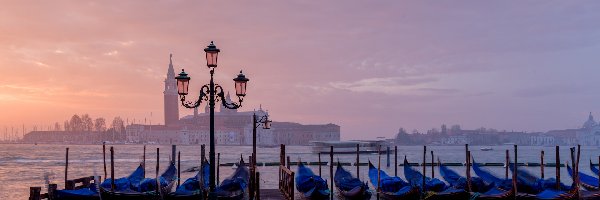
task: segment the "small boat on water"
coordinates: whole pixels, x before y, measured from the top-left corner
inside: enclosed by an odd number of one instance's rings
[[[243,159],[240,159],[239,165],[236,169],[233,174],[223,180],[215,190],[216,195],[219,200],[238,200],[246,198],[248,195],[247,188],[249,181],[249,169],[245,164]]]
[[[352,200],[361,200],[370,199],[371,193],[369,190],[368,184],[365,181],[364,183],[359,179],[352,176],[351,173],[344,169],[338,161],[337,167],[334,178],[335,185],[340,195],[343,199]]]
[[[306,167],[302,162],[298,162],[298,168],[297,173],[295,178],[296,180],[296,189],[301,192],[304,198],[311,199],[328,199],[332,191],[329,190],[327,182],[319,176],[315,175],[310,168]]]
[[[396,176],[389,176],[385,171],[380,171],[369,162],[369,171],[368,175],[372,185],[376,187],[379,185],[379,187],[376,191],[382,199],[395,199],[416,200],[420,199],[420,195],[418,187],[413,187],[407,182]],[[379,180],[377,179],[379,175]]]
[[[481,147],[480,150],[483,151],[490,151],[494,149],[491,147]]]

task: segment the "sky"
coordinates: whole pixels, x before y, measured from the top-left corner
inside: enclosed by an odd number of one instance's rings
[[[183,68],[192,76],[190,91],[196,91],[209,80],[203,49],[212,40],[221,50],[215,78],[226,90],[234,92],[233,79],[242,68],[249,79],[248,91],[241,110],[249,111],[261,106],[268,110],[273,120],[315,124],[335,123],[341,126],[342,139],[369,139],[377,137],[393,137],[400,127],[422,131],[445,124],[460,124],[464,129],[486,127],[502,130],[541,131],[581,127],[590,112],[600,116],[600,10],[599,1],[449,1],[341,1],[262,1],[4,1],[0,7],[0,120],[0,128],[45,126],[68,119],[74,114],[88,114],[93,117],[153,120],[152,124],[163,123],[163,89],[171,52],[176,72]],[[180,108],[181,116],[191,114],[192,110]]]

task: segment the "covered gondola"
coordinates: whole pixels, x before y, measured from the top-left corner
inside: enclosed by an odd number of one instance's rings
[[[145,178],[140,182],[138,187],[131,187],[128,189],[116,189],[112,190],[110,182],[101,185],[100,190],[103,199],[118,200],[145,200],[164,199],[166,195],[171,189],[176,179],[177,170],[174,162],[170,162],[169,167],[156,179]],[[118,179],[114,181],[116,185]]]
[[[532,174],[527,171],[522,169],[518,169],[517,178],[518,187],[518,191],[521,192],[531,194],[537,194],[547,189],[556,189],[557,181],[555,178],[542,179]],[[561,183],[560,182],[561,191],[565,191],[571,188]],[[514,164],[511,163],[509,166],[511,171],[514,172]]]
[[[218,199],[223,200],[236,200],[243,199],[248,196],[247,188],[249,181],[249,169],[245,164],[243,159],[240,159],[239,165],[232,175],[224,179],[215,190]]]
[[[430,200],[443,199],[468,199],[470,195],[466,190],[449,187],[442,181],[436,178],[432,178],[424,176],[420,171],[412,169],[405,156],[404,161],[404,174],[410,185],[414,187],[418,187],[423,192],[423,178],[425,181],[425,192],[426,190],[425,198]]]
[[[344,169],[338,161],[336,171],[334,177],[335,185],[337,190],[339,194],[343,199],[354,200],[361,200],[370,199],[371,195],[368,184],[365,182],[363,182],[359,179],[352,176],[351,173]]]
[[[302,162],[299,162],[297,171],[295,179],[296,181],[296,189],[301,192],[304,198],[311,199],[326,199],[330,197],[331,191],[329,190],[327,182],[319,176],[315,175],[310,168],[306,167]]]
[[[598,186],[599,183],[597,178],[581,172],[578,172],[579,176],[579,180],[581,185],[582,186],[587,190],[593,191],[597,191],[599,187]],[[574,175],[573,172],[572,168],[568,165],[567,166],[567,170],[570,177],[573,178]]]
[[[512,184],[512,179],[504,179],[497,177],[490,172],[482,168],[481,169],[481,165],[473,160],[472,168],[476,175],[482,179],[485,183],[490,185],[490,189],[484,192],[478,193],[474,193],[473,199],[484,200],[503,200],[514,199],[516,194],[512,188],[513,182]]]
[[[382,170],[380,171],[369,162],[369,177],[371,184],[375,187],[379,186],[378,192],[381,198],[386,199],[405,199],[410,200],[415,199],[419,199],[420,195],[418,187],[413,187],[407,182],[396,176],[390,176]],[[379,174],[380,181],[378,181],[378,172]]]
[[[98,185],[95,183],[87,187],[78,189],[70,190],[56,190],[55,193],[54,199],[59,200],[92,200],[99,199]],[[117,179],[115,179],[115,190],[120,191],[129,191],[133,185],[140,182],[144,177],[144,168],[142,162],[129,176]],[[110,189],[111,179],[109,178],[104,181],[100,186],[108,186]]]
[[[208,191],[209,183],[210,166],[208,162],[204,161],[201,166],[197,174],[193,177],[187,179],[184,183],[177,187],[175,192],[169,193],[166,199],[171,200],[192,200],[203,199],[206,195]]]
[[[469,189],[468,188],[468,182],[466,177],[461,176],[456,172],[444,165],[443,166],[439,160],[438,161],[439,170],[440,174],[449,185],[453,188],[465,190]],[[490,184],[486,184],[481,178],[477,177],[471,177],[471,190],[474,192],[484,192],[489,190],[494,185]]]

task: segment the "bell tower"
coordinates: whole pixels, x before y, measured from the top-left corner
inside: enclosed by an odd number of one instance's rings
[[[165,124],[166,126],[177,124],[179,120],[179,106],[178,101],[179,101],[178,97],[176,81],[174,78],[175,74],[172,62],[172,54],[170,54],[170,60],[166,79],[165,80],[165,88],[163,93],[164,95],[164,114]]]

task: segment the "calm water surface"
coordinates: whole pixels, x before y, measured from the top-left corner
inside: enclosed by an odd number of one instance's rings
[[[46,177],[52,183],[57,183],[59,188],[64,188],[65,164],[65,148],[70,147],[68,177],[70,179],[93,175],[99,175],[104,176],[102,149],[102,145],[41,145],[23,144],[17,145],[0,144],[0,200],[27,199],[30,186],[41,186],[45,192]],[[143,145],[114,145],[115,153],[115,177],[124,177],[134,170],[142,159]],[[151,177],[155,174],[156,156],[156,149],[160,148],[160,171],[164,170],[171,154],[171,145],[147,145],[147,176]],[[433,146],[427,148],[434,151],[436,157],[440,157],[441,162],[464,162],[464,146]],[[554,147],[519,147],[519,162],[539,162],[541,149],[546,152],[545,162],[554,162]],[[239,161],[240,155],[247,159],[251,152],[251,146],[217,146],[216,151],[221,154],[221,163],[230,163]],[[479,147],[473,146],[472,153],[477,162],[503,162],[505,149],[512,149],[512,146],[494,146],[492,151],[480,151]],[[177,146],[182,158],[181,169],[186,169],[200,165],[200,145],[196,146]],[[287,147],[287,151],[292,161],[317,161],[317,155],[311,153],[310,147],[300,146]],[[258,169],[261,173],[261,188],[277,188],[277,167],[262,167]],[[417,146],[398,146],[399,164],[405,154],[410,162],[421,162],[423,147]],[[591,174],[588,166],[589,158],[597,162],[600,151],[597,147],[582,147],[582,153],[581,157],[582,167],[580,171]],[[279,162],[279,148],[258,148],[258,162]],[[335,155],[334,160],[339,160],[343,162],[355,162],[355,154]],[[390,174],[394,174],[393,157],[393,152],[391,158],[391,168],[386,168],[386,155],[381,156],[382,168]],[[372,161],[375,165],[378,159],[376,154],[361,154],[361,162]],[[232,167],[220,167],[221,180],[233,172]],[[568,161],[569,155],[568,147],[561,147],[561,162]],[[501,177],[504,173],[504,167],[487,167]],[[563,167],[561,174],[563,182],[569,184],[571,180]],[[322,167],[322,174],[325,179],[329,179],[329,169],[326,165]],[[367,167],[360,167],[360,176],[364,181],[367,176]],[[539,175],[540,167],[524,167],[535,175]],[[553,168],[545,168],[546,177],[553,177],[555,173]],[[182,173],[182,180],[193,176],[196,172]],[[465,167],[452,167],[460,173],[464,175]],[[403,169],[398,167],[398,176],[403,177]],[[329,155],[322,155],[322,161],[329,161]],[[347,169],[355,174],[355,167],[348,166]],[[313,166],[314,173],[318,173],[318,167]],[[428,152],[427,158],[429,163],[431,158]],[[107,160],[109,155],[107,145]]]

